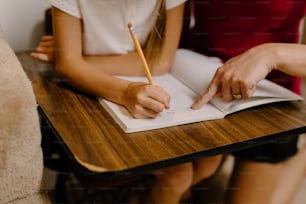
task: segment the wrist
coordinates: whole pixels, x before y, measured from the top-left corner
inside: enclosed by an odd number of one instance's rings
[[[287,67],[293,62],[290,62],[291,59],[295,59],[290,56],[292,53],[292,51],[290,49],[290,45],[287,45],[283,43],[269,43],[266,48],[268,57],[270,62],[271,68],[272,69],[269,71],[276,70],[282,71],[287,69],[285,68]]]
[[[125,84],[124,82],[124,86],[120,95],[119,99],[119,103],[124,106],[126,106],[126,102],[128,99],[129,92],[132,84],[132,82],[128,81],[127,80]]]

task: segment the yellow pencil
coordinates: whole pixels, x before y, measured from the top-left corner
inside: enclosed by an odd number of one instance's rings
[[[137,52],[141,59],[143,65],[145,69],[146,76],[148,80],[151,85],[154,85],[154,81],[153,81],[151,73],[144,55],[141,47],[137,37],[136,34],[135,35],[133,28],[133,26],[129,21],[128,26],[129,30],[133,41]]]

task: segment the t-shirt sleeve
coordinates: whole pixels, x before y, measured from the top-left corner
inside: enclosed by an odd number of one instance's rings
[[[166,0],[166,9],[168,10],[173,8],[187,1],[185,0]]]
[[[52,5],[53,6],[59,9],[64,12],[68,13],[68,14],[73,16],[77,18],[81,18],[81,14],[79,5],[79,1],[77,0],[49,0],[49,1]]]

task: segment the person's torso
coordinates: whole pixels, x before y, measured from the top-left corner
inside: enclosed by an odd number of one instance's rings
[[[245,0],[195,0],[195,26],[189,38],[189,48],[209,56],[216,56],[220,58],[224,61],[245,51],[250,48],[263,43],[273,42],[290,43],[296,43],[299,38],[299,27],[301,20],[305,15],[306,1],[298,0],[294,1],[268,0],[263,1]],[[274,77],[272,73],[272,80],[293,90],[300,92],[296,88],[296,82],[293,77],[288,76],[281,73],[276,73]],[[286,80],[283,78],[293,78]]]
[[[141,44],[144,44],[151,30],[154,23],[156,14],[154,13],[156,8],[156,0],[151,0],[150,3],[140,0],[107,0],[101,1],[83,0],[79,0],[80,5],[81,17],[83,21],[84,29],[84,53],[89,55],[100,54],[124,54],[135,49],[127,26],[130,21],[133,25],[134,29]]]
[[[72,1],[77,1],[79,6],[80,18],[82,18],[84,29],[84,53],[89,55],[102,54],[124,54],[134,50],[134,45],[129,32],[128,26],[129,21],[133,24],[134,30],[138,38],[141,45],[143,46],[146,42],[150,33],[153,28],[158,12],[159,0],[69,0]],[[187,0],[165,0],[166,5],[166,9],[170,9],[186,1]]]
[[[195,38],[192,45],[196,50],[209,55],[217,55],[224,60],[226,60],[241,53],[250,48],[263,43],[272,42],[276,42],[293,43],[297,42],[299,35],[298,31],[300,22],[305,13],[306,1],[295,1],[267,0],[263,1],[245,0],[213,0],[209,1],[205,0],[195,0],[195,13],[196,23],[192,34]]]

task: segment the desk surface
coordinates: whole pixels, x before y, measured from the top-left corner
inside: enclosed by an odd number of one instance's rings
[[[40,62],[31,58],[28,53],[24,52],[17,55],[33,85],[34,91],[38,102],[40,113],[48,122],[52,126],[53,130],[65,144],[69,153],[86,172],[114,174],[131,171],[140,173],[171,165],[194,160],[200,157],[224,153],[261,144],[279,138],[306,132],[306,105],[302,102],[284,102],[261,106],[253,108],[227,116],[223,119],[196,123],[142,132],[126,134],[121,129],[102,107],[95,98],[73,91],[66,86],[55,76],[52,65]]]

